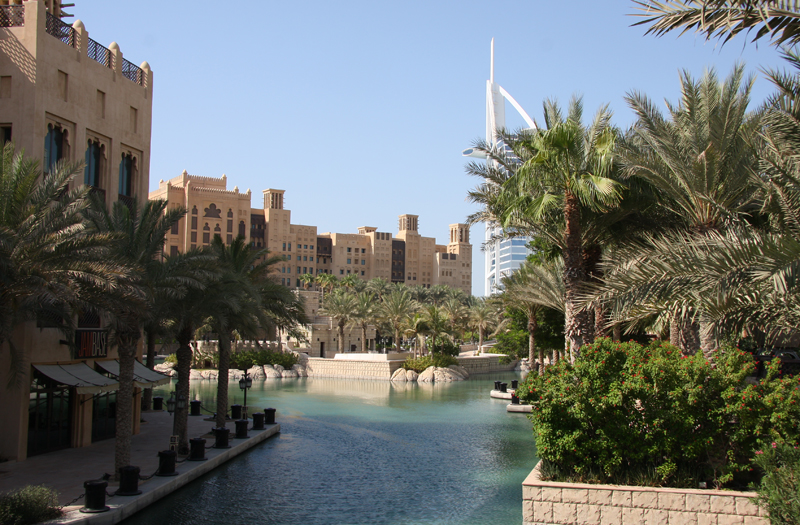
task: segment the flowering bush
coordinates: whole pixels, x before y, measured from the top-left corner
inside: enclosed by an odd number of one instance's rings
[[[712,481],[717,485],[742,486],[756,479],[751,464],[753,452],[765,442],[780,441],[796,444],[800,438],[800,393],[797,379],[780,378],[776,361],[770,364],[766,379],[753,385],[745,380],[756,369],[752,357],[736,349],[717,351],[714,367],[701,354],[686,356],[666,342],[656,342],[644,347],[636,342],[616,343],[607,338],[584,347],[574,365],[563,360],[548,368],[542,377],[531,373],[517,391],[521,399],[535,405],[531,415],[538,453],[547,471],[575,481],[629,483],[632,473],[650,473],[642,482],[659,485],[697,487],[697,481]]]
[[[759,486],[757,503],[767,510],[770,521],[773,525],[783,524],[790,525],[800,525],[800,450],[795,446],[773,442],[771,445],[755,452],[755,465],[763,472],[763,477]]]

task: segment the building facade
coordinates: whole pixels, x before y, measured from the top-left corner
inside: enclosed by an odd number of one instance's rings
[[[38,159],[45,173],[59,160],[86,161],[86,170],[71,183],[72,187],[87,185],[104,197],[107,205],[120,201],[130,204],[135,198],[142,202],[148,197],[153,75],[146,61],[138,67],[124,58],[116,42],[106,47],[93,40],[80,20],[68,25],[61,18],[66,16],[59,0],[4,0],[0,2],[0,129],[3,141],[10,140],[28,157]],[[63,334],[46,321],[30,322],[16,328],[11,339],[27,360],[15,368],[8,341],[0,351],[0,381],[3,391],[0,407],[0,458],[23,460],[28,456],[68,447],[78,447],[115,436],[116,373],[116,348],[111,348],[98,316],[87,315],[78,319],[78,332],[73,345],[63,340]],[[134,433],[139,431],[140,390],[137,386],[133,417]],[[10,374],[14,374],[11,388],[7,388]]]
[[[169,235],[165,250],[172,254],[209,244],[216,233],[227,243],[241,234],[253,247],[269,249],[270,255],[282,255],[285,260],[275,266],[281,283],[293,289],[302,289],[301,275],[331,274],[340,279],[352,274],[364,280],[382,278],[388,281],[428,287],[445,284],[471,294],[472,266],[472,247],[469,237],[469,226],[465,224],[450,224],[449,243],[439,246],[434,238],[421,236],[418,231],[418,215],[400,215],[397,235],[366,226],[358,228],[358,233],[318,233],[317,226],[293,224],[290,210],[284,207],[285,190],[269,189],[263,191],[263,208],[250,208],[251,190],[241,194],[237,186],[231,191],[226,189],[227,177],[214,178],[189,175],[184,171],[180,176],[160,183],[158,188],[150,193],[150,199],[166,199],[170,206],[185,206],[188,215]]]

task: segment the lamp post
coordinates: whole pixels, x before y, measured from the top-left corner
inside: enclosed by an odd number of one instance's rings
[[[244,370],[244,377],[239,380],[239,384],[240,388],[244,393],[243,419],[247,419],[247,400],[246,402],[247,391],[252,385],[252,378],[250,378],[248,374],[248,370]]]
[[[170,415],[172,415],[178,410],[182,410],[186,408],[186,398],[182,395],[178,395],[176,399],[176,391],[173,391],[170,396],[166,403],[167,405],[167,410]]]

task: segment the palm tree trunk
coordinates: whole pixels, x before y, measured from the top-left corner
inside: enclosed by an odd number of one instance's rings
[[[613,338],[614,342],[620,342],[622,334],[621,327],[622,326],[618,323],[613,325]]]
[[[219,358],[218,373],[217,396],[216,418],[215,423],[217,428],[222,428],[226,426],[226,418],[228,403],[229,370],[231,357],[231,334],[222,329],[218,335],[218,354]]]
[[[367,329],[366,325],[362,324],[361,326],[362,342],[362,353],[366,353],[367,351],[367,339],[366,337],[367,333]]]
[[[190,393],[189,377],[191,368],[192,356],[191,340],[192,340],[193,329],[190,325],[182,328],[176,337],[179,346],[176,352],[177,362],[176,368],[178,376],[178,382],[176,386],[176,391],[178,396],[184,396],[187,406],[181,409],[176,406],[174,414],[173,434],[178,436],[179,453],[183,454],[188,453],[189,448],[188,435],[188,401]]]
[[[688,355],[694,355],[700,347],[700,327],[698,323],[692,319],[691,313],[687,313],[685,317],[681,321],[679,334],[680,338],[680,348]]]
[[[528,361],[529,365],[531,365],[535,362],[536,346],[535,338],[538,325],[537,324],[536,313],[534,310],[528,319],[529,344]],[[543,375],[544,371],[543,356],[543,350],[539,348],[539,360],[538,371],[539,375]]]
[[[400,333],[399,326],[395,327],[394,336],[395,349],[397,353],[401,353],[400,342]]]
[[[717,346],[714,323],[705,314],[701,314],[700,321],[699,331],[701,347],[703,353],[707,361],[712,362],[714,358],[714,352]]]
[[[576,304],[581,287],[585,279],[584,261],[582,255],[582,248],[580,224],[581,216],[579,200],[572,192],[567,191],[565,195],[564,211],[565,215],[565,229],[564,236],[565,240],[563,253],[564,257],[565,311],[565,334],[571,354],[572,361],[577,358],[580,347],[584,344],[584,339],[587,332],[587,317],[585,312],[580,312]]]
[[[484,330],[483,328],[479,328],[479,339],[478,350],[480,354],[480,352],[482,348],[484,339]]]
[[[131,455],[131,441],[133,430],[133,396],[134,392],[133,375],[137,343],[140,336],[138,331],[120,333],[118,346],[119,364],[119,388],[116,401],[117,408],[116,419],[115,462],[115,479],[118,479],[120,468],[130,465]]]
[[[670,344],[677,348],[681,348],[681,325],[677,313],[673,313],[670,319]]]
[[[606,312],[604,307],[600,304],[596,304],[594,310],[594,340],[596,340],[606,336],[607,322]]]
[[[338,335],[339,339],[338,344],[339,353],[344,353],[344,321],[340,320],[337,326],[338,326]]]
[[[155,334],[148,331],[146,335],[146,345],[147,349],[146,360],[146,367],[153,370],[155,365],[155,353],[156,339]],[[144,390],[143,397],[143,410],[150,410],[152,405],[152,388],[148,388]]]

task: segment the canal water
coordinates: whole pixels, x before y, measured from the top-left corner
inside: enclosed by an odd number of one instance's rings
[[[507,401],[489,398],[494,380],[522,379],[519,373],[478,374],[463,382],[427,384],[313,378],[255,381],[246,398],[251,410],[275,407],[282,432],[124,521],[125,525],[161,523],[180,524],[256,523],[267,524],[514,524],[522,523],[522,482],[537,461],[530,423],[524,415],[506,413]],[[215,382],[198,381],[191,384],[192,395],[210,409],[215,406]],[[243,402],[238,382],[230,382],[231,404]],[[169,396],[166,389],[155,395]]]

